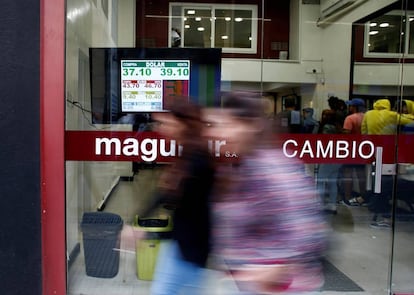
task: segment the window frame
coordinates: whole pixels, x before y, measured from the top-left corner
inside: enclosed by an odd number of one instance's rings
[[[184,9],[210,9],[212,13],[211,18],[214,20],[215,14],[216,9],[227,10],[246,10],[252,12],[251,25],[251,48],[221,47],[223,53],[257,54],[258,38],[258,5],[242,4],[226,4],[204,3],[170,2],[169,5],[169,14],[168,37],[168,47],[172,47],[171,40],[171,31],[173,27],[173,20],[178,17],[172,14],[174,8],[180,8],[181,14],[182,15],[178,16],[181,20],[184,18]],[[211,22],[210,48],[215,48],[215,21]],[[180,29],[182,33],[181,38],[183,44],[185,39],[184,28],[184,23],[185,22],[181,21]]]
[[[370,28],[370,24],[374,19],[367,21],[364,25],[364,49],[363,56],[367,58],[404,58],[402,57],[414,58],[414,53],[409,54],[410,38],[410,34],[414,34],[414,31],[410,33],[410,21],[405,21],[404,48],[404,53],[393,53],[371,52],[369,51],[370,35],[369,36]],[[403,11],[397,10],[393,10],[384,14],[385,15],[396,15],[404,17],[409,20],[410,18],[414,18],[414,11],[409,11],[406,15]],[[410,45],[414,47],[414,42]]]

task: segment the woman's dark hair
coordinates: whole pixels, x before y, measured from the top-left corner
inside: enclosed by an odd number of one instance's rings
[[[178,143],[183,145],[183,154],[177,158],[172,164],[166,167],[160,178],[159,187],[160,191],[168,191],[169,199],[164,199],[165,204],[170,208],[180,206],[180,200],[182,193],[182,183],[187,179],[192,177],[192,167],[193,163],[198,156],[204,153],[208,154],[208,146],[206,141],[202,137],[203,122],[201,118],[201,107],[192,101],[190,97],[182,97],[178,96],[173,99],[168,109],[171,114],[185,125],[185,129],[182,135],[182,142]]]
[[[197,104],[192,101],[190,97],[183,97],[179,96],[174,98],[174,101],[169,108],[170,113],[177,118],[187,126],[184,136],[191,138],[199,139],[201,132],[202,125],[201,112],[201,107]]]
[[[229,110],[231,115],[237,118],[242,121],[247,122],[250,126],[255,126],[256,130],[255,137],[257,147],[262,146],[262,147],[271,144],[271,140],[273,139],[272,131],[270,121],[265,119],[264,113],[265,107],[261,95],[256,93],[244,92],[233,92],[226,95],[223,99],[223,108]]]
[[[335,96],[330,96],[328,100],[328,104],[331,109],[334,110],[338,110],[339,106],[338,103],[339,105],[339,98]]]
[[[185,97],[178,96],[174,98],[174,102],[170,105],[169,110],[172,114],[178,118],[183,119],[200,120],[201,116],[201,111],[200,106],[192,101],[190,97]]]

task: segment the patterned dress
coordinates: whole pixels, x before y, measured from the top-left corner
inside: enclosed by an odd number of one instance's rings
[[[213,223],[214,251],[225,263],[227,268],[232,269],[255,265],[263,265],[286,264],[294,266],[295,271],[291,275],[289,286],[285,292],[289,293],[316,290],[323,285],[323,277],[319,260],[323,254],[326,244],[327,227],[321,214],[321,207],[320,200],[316,192],[313,180],[305,175],[303,164],[294,160],[286,158],[280,150],[257,150],[252,154],[243,159],[237,167],[223,167],[217,172],[225,177],[231,175],[228,188],[216,192],[216,200],[213,204]]]

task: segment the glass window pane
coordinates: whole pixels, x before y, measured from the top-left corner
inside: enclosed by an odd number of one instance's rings
[[[206,48],[211,47],[211,18],[212,18],[210,9],[190,9],[186,8],[184,11],[184,47],[199,47]]]
[[[369,22],[369,41],[368,45],[370,53],[400,53],[404,52],[405,43],[404,38],[405,26],[403,26],[402,17],[401,15],[383,15]]]
[[[243,48],[251,48],[252,22],[252,12],[247,10],[237,10],[219,9],[215,9],[215,47],[222,47]]]
[[[407,19],[409,19],[409,54],[414,54],[414,21],[414,16],[411,16]]]

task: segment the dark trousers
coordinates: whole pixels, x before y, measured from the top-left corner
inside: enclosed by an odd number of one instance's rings
[[[392,208],[393,186],[394,176],[382,176],[381,193],[375,193],[369,190],[366,194],[366,199],[369,199],[369,208],[374,214],[374,220],[380,215],[385,218],[391,218]],[[413,203],[414,201],[414,193],[413,195],[414,182],[408,181],[404,179],[397,178],[396,199],[400,200],[406,203],[411,212],[414,213]]]

